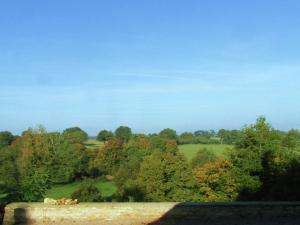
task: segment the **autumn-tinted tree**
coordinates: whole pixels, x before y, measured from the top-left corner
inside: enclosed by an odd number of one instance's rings
[[[144,135],[132,135],[132,137],[129,141],[125,146],[125,151],[126,149],[128,159],[132,159],[135,158],[141,161],[144,156],[152,154],[152,146],[150,138],[149,138]]]
[[[79,143],[70,143],[68,139],[67,142],[60,133],[47,133],[45,129],[41,127],[36,130],[29,129],[20,137],[2,151],[0,155],[0,162],[3,158],[3,163],[0,164],[0,174],[5,175],[5,179],[0,179],[0,183],[4,184],[6,190],[5,192],[17,198],[16,200],[31,201],[41,200],[45,192],[50,186],[53,183],[64,183],[72,181],[75,177],[84,173],[84,169],[88,167],[88,163],[85,164],[85,149],[83,145]],[[10,176],[6,176],[8,172]]]
[[[121,126],[117,128],[115,132],[115,136],[123,141],[123,142],[127,142],[130,138],[132,134],[131,128],[125,126]]]
[[[107,141],[113,137],[115,135],[110,131],[106,130],[102,130],[98,133],[97,138],[98,139],[96,140],[105,142]]]
[[[217,160],[219,161],[209,162],[200,167],[198,167],[194,170],[193,174],[198,183],[200,195],[200,200],[205,202],[228,201],[234,201],[238,195],[234,178],[230,171],[231,166],[229,162],[225,160]]]
[[[63,134],[64,140],[68,141],[70,143],[82,143],[88,140],[88,134],[80,128],[78,127],[71,127],[73,128],[68,128],[64,130],[62,134]]]
[[[17,171],[18,183],[19,188],[18,193],[20,200],[27,201],[37,201],[42,199],[45,192],[50,186],[51,183],[49,170],[49,166],[51,163],[51,159],[52,155],[55,150],[54,145],[51,141],[44,128],[40,127],[39,129],[35,130],[30,129],[18,140],[18,144],[14,146],[15,148],[11,151],[16,151],[15,159]]]
[[[153,150],[157,150],[163,152],[176,152],[178,151],[178,147],[177,144],[175,140],[166,139],[159,136],[154,136],[150,138],[151,143],[151,147]]]
[[[107,174],[112,174],[117,171],[122,162],[125,158],[125,153],[123,149],[123,143],[120,139],[116,138],[112,138],[104,144],[106,145],[101,149],[96,157],[93,165],[101,171]]]

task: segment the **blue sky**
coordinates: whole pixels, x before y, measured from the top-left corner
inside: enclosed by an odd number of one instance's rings
[[[17,134],[27,128],[42,124],[49,130],[61,130],[67,127],[80,126],[91,135],[95,135],[101,128],[114,129],[120,125],[128,125],[136,132],[157,132],[166,127],[174,128],[180,132],[201,129],[239,128],[254,121],[260,115],[264,115],[277,128],[285,130],[292,128],[300,128],[300,25],[300,0],[262,0],[240,1],[226,0],[199,1],[193,0],[112,0],[108,1],[94,0],[80,1],[76,0],[22,1],[7,1],[0,2],[0,130],[9,130]]]

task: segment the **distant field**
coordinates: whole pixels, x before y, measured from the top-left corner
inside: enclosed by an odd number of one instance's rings
[[[89,148],[100,148],[104,146],[104,143],[96,140],[97,139],[89,139],[89,140],[85,142],[86,147]]]
[[[77,181],[69,184],[57,185],[53,186],[50,190],[47,191],[45,197],[57,199],[64,198],[70,198],[72,193],[80,187],[81,181]],[[117,188],[115,184],[113,182],[109,181],[100,181],[96,182],[96,184],[97,187],[100,191],[102,196],[105,197],[109,197],[113,195],[117,190]]]
[[[184,145],[179,145],[179,150],[186,156],[188,160],[191,160],[196,154],[199,150],[205,148],[214,152],[218,156],[222,156],[226,151],[226,150],[231,148],[234,146],[222,144],[186,144]]]
[[[190,160],[193,158],[200,149],[206,148],[209,150],[214,151],[216,155],[221,156],[223,155],[226,150],[226,149],[231,148],[234,146],[223,144],[185,144],[183,145],[179,145],[179,150]],[[104,143],[96,140],[94,139],[89,139],[85,144],[87,148],[100,148],[104,146]]]

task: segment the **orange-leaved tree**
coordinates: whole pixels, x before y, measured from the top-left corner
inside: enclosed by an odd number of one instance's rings
[[[200,200],[205,202],[228,201],[232,201],[236,199],[237,195],[237,191],[235,182],[230,171],[232,165],[226,160],[221,159],[213,162],[209,162],[205,164],[201,167],[197,167],[193,172],[194,178],[198,181],[199,190],[201,195]]]

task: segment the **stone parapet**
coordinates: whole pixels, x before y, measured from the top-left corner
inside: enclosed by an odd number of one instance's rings
[[[59,206],[40,203],[13,203],[6,206],[3,225],[35,225],[39,224],[52,225],[67,225],[71,224],[90,225],[143,225],[147,224],[151,225],[176,224],[184,225],[185,224],[190,225],[194,224],[209,225],[215,224],[220,225],[293,225],[300,224],[300,203],[278,202],[250,202],[240,203],[235,203],[81,203],[77,205]]]

